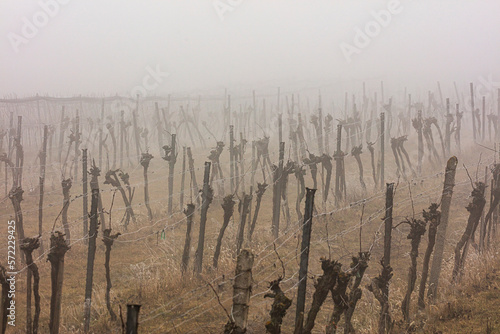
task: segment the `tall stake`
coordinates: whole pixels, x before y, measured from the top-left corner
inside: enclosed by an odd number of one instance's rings
[[[314,201],[314,195],[317,189],[312,189],[306,188],[306,199],[304,216],[303,231],[302,236],[301,249],[298,290],[297,293],[297,300],[295,324],[295,329],[294,334],[301,334],[303,326],[307,280],[310,240],[311,236]]]
[[[168,202],[168,214],[171,215],[173,211],[173,198],[174,176],[174,170],[176,159],[176,134],[172,134],[171,137],[170,157],[169,162],[169,168],[168,189],[169,193]]]
[[[252,269],[254,261],[254,255],[249,250],[245,249],[238,255],[235,273],[235,277],[233,287],[233,305],[231,314],[234,321],[229,323],[229,326],[233,327],[232,333],[246,333],[248,318],[249,303],[252,290]]]
[[[342,125],[340,122],[337,126],[337,149],[334,154],[334,158],[336,162],[336,167],[335,190],[335,196],[337,205],[342,198],[342,179],[343,157],[343,153],[341,150],[341,143]]]
[[[180,206],[181,210],[183,209],[184,199],[185,184],[186,166],[186,148],[187,147],[183,146],[183,158],[182,162],[181,181],[180,201]]]
[[[231,193],[234,193],[235,186],[234,173],[234,126],[230,124],[229,128],[230,146],[229,145],[230,157],[230,189]]]
[[[87,149],[83,149],[82,152],[82,162],[83,168],[82,172],[83,178],[82,177],[83,183],[83,231],[84,243],[88,245],[88,239],[84,238],[87,234],[88,230],[88,186],[87,177],[88,173],[87,168]]]
[[[380,186],[383,187],[385,183],[385,177],[384,173],[385,169],[385,114],[383,111],[380,115],[380,145]],[[388,263],[385,264],[388,265]]]
[[[273,175],[273,200],[272,223],[272,230],[274,239],[277,239],[279,235],[280,211],[281,209],[281,186],[282,182],[281,181],[283,170],[283,163],[284,157],[285,143],[280,141],[279,152],[279,160],[278,167],[274,170]]]
[[[450,154],[451,134],[451,125],[453,120],[453,116],[450,112],[450,102],[449,98],[446,98],[446,115],[445,132],[445,136],[446,154]]]
[[[103,145],[102,144],[103,140],[104,122],[104,111],[105,101],[106,100],[102,99],[101,110],[101,117],[99,121],[99,145],[99,158],[98,156],[99,162],[99,168],[103,169],[102,162],[102,149]]]
[[[471,111],[472,119],[473,133],[473,137],[475,143],[476,141],[476,121],[475,117],[474,98],[474,91],[473,84],[471,81],[470,85],[471,103]]]
[[[127,314],[126,329],[126,333],[129,334],[138,334],[139,316],[139,312],[141,305],[135,304],[128,304],[127,307]]]
[[[394,183],[388,183],[386,189],[386,207],[384,220],[385,224],[384,245],[384,265],[389,267],[390,263],[391,251],[392,229],[393,228],[392,223],[393,201]]]
[[[74,131],[75,143],[75,150],[74,155],[75,153],[74,162],[74,178],[77,179],[78,171],[78,157],[80,153],[79,150],[79,146],[81,142],[80,137],[81,139],[80,124],[80,120],[78,111],[77,110],[75,121]]]
[[[136,103],[136,108],[133,110],[132,115],[134,131],[135,142],[136,150],[136,156],[139,161],[141,157],[140,154],[141,151],[140,146],[140,136],[138,127],[137,122],[137,115],[139,108],[139,94],[137,94]]]
[[[39,189],[39,208],[38,213],[39,231],[39,235],[42,236],[43,234],[43,211],[44,189],[45,178],[46,162],[46,157],[48,129],[48,125],[44,125],[44,134],[42,146],[42,150],[40,153],[40,166]],[[40,242],[40,255],[43,254],[43,244],[41,239]]]
[[[87,260],[86,283],[85,292],[84,315],[84,332],[88,334],[90,327],[91,299],[92,295],[93,277],[94,264],[96,248],[96,243],[98,231],[98,215],[99,189],[95,187],[97,182],[93,182],[93,186],[91,190],[92,194],[91,202],[90,223],[89,235],[88,256]]]
[[[429,280],[428,298],[432,301],[434,301],[437,295],[437,290],[443,257],[445,242],[446,232],[449,214],[455,181],[456,168],[459,160],[453,156],[448,160],[445,173],[444,186],[441,199],[441,218],[440,223],[437,229],[436,242]]]
[[[482,99],[482,120],[481,118],[482,124],[482,132],[481,130],[482,141],[484,141],[485,137],[485,133],[486,115],[486,107],[485,96],[483,96]]]

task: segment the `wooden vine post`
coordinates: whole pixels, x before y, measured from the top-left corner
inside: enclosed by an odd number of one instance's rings
[[[282,184],[281,180],[283,172],[283,163],[284,157],[285,143],[280,141],[279,152],[279,159],[278,166],[274,168],[273,173],[273,199],[272,222],[272,230],[273,238],[277,239],[279,235],[280,216],[281,208],[281,188]]]
[[[138,334],[139,318],[139,313],[141,305],[135,304],[128,304],[127,307],[127,314],[126,327],[126,331],[125,329],[126,334]]]
[[[185,187],[186,167],[186,148],[187,147],[183,146],[183,158],[182,162],[181,181],[181,185],[180,198],[179,202],[181,210],[183,209],[184,205],[184,195]]]
[[[103,168],[102,163],[102,152],[103,144],[102,146],[103,140],[103,135],[104,117],[104,113],[105,101],[103,97],[101,104],[101,117],[99,120],[99,137],[98,142],[99,140],[98,151],[98,156],[99,166],[101,169]]]
[[[78,176],[78,158],[80,154],[79,150],[79,146],[81,142],[80,120],[79,114],[77,110],[76,115],[74,122],[74,132],[73,132],[75,140],[74,163],[74,175],[73,173],[75,180]]]
[[[234,161],[234,126],[230,124],[229,129],[229,141],[230,141],[229,145],[230,159],[230,189],[231,193],[234,193],[235,186],[234,173],[234,166],[235,168]],[[230,112],[229,110],[229,114],[230,116]]]
[[[168,214],[171,215],[173,211],[173,198],[174,176],[174,169],[176,161],[176,134],[171,134],[171,145],[169,146],[167,145],[163,146],[164,152],[165,150],[165,155],[163,159],[169,162],[168,190],[169,191],[168,202]]]
[[[474,96],[474,89],[472,81],[470,84],[471,103],[471,112],[472,118],[473,136],[474,142],[476,142],[476,136],[477,138],[476,129],[476,119],[475,115]]]
[[[386,186],[386,207],[384,220],[385,224],[384,245],[384,256],[380,262],[382,266],[382,271],[377,277],[373,278],[368,286],[368,290],[372,292],[380,305],[380,311],[378,327],[378,334],[384,334],[391,331],[392,323],[390,311],[389,296],[389,282],[393,275],[393,271],[390,265],[391,250],[392,222],[393,195],[394,189],[394,183],[388,183]]]
[[[297,298],[295,324],[295,329],[294,334],[300,334],[302,333],[304,318],[305,304],[307,281],[307,277],[311,234],[312,228],[312,222],[314,203],[314,196],[317,189],[312,189],[306,188],[306,197],[303,228],[300,257],[300,266],[299,270]]]
[[[90,326],[91,300],[92,295],[93,277],[94,264],[96,248],[96,243],[98,231],[98,218],[99,188],[96,188],[96,182],[92,182],[92,186],[91,193],[92,193],[91,204],[89,236],[88,251],[87,265],[86,276],[85,299],[84,306],[84,332],[88,333]]]
[[[191,239],[194,211],[195,213],[195,206],[193,203],[189,203],[184,211],[185,217],[186,215],[187,225],[186,234],[184,248],[182,258],[181,266],[181,270],[183,274],[187,271],[188,263],[189,265],[189,260],[191,244]]]
[[[342,124],[340,122],[337,126],[337,148],[334,154],[334,158],[336,162],[336,167],[335,190],[335,196],[337,205],[342,198],[342,182],[343,160],[344,155],[341,149],[342,128]]]
[[[437,229],[435,249],[430,271],[428,293],[428,298],[433,302],[437,296],[437,289],[442,265],[445,243],[446,234],[451,203],[455,181],[456,168],[459,160],[453,156],[448,160],[445,172],[444,186],[443,188],[441,200],[441,216],[440,223]]]
[[[238,256],[236,265],[235,276],[233,287],[233,296],[232,319],[235,321],[227,323],[225,333],[230,332],[228,333],[241,334],[246,333],[248,318],[249,303],[252,289],[252,269],[254,261],[254,255],[248,249],[243,249]]]
[[[385,177],[384,173],[385,169],[385,114],[383,111],[380,115],[380,168],[380,186],[383,187],[385,183]]]
[[[138,126],[137,121],[137,116],[139,109],[139,94],[137,94],[136,99],[136,107],[132,112],[132,117],[134,132],[135,143],[136,149],[136,156],[140,161],[140,155],[141,151],[140,144],[140,135]]]
[[[83,231],[82,235],[84,238],[84,244],[88,244],[88,239],[84,237],[87,235],[88,229],[88,182],[87,177],[88,173],[87,166],[87,149],[83,149],[82,152],[82,161],[83,169],[82,167],[83,197],[83,211],[82,215],[83,219]]]
[[[40,166],[39,189],[39,198],[38,221],[38,232],[40,236],[43,235],[43,209],[44,191],[45,177],[46,165],[46,161],[47,153],[46,155],[47,147],[48,127],[46,124],[44,127],[44,133],[42,145],[42,149],[40,153]],[[40,255],[43,254],[43,242],[44,241],[40,240]]]

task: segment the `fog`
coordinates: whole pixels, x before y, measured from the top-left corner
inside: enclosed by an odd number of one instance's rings
[[[152,95],[210,93],[228,91],[247,91],[280,87],[284,90],[352,88],[364,81],[377,83],[383,79],[389,90],[407,87],[423,94],[438,81],[442,83],[445,95],[452,94],[454,81],[462,87],[483,77],[495,82],[500,74],[497,63],[500,58],[500,43],[495,42],[500,28],[500,1],[365,1],[229,0],[205,1],[198,0],[140,1],[49,1],[1,0],[0,8],[0,96],[28,96],[36,93],[62,96],[87,95],[131,94],[151,71],[161,72],[158,79],[150,82],[148,93]],[[365,35],[360,44],[358,32],[371,28],[372,37]],[[379,24],[376,17],[382,11],[391,15],[379,17]],[[349,46],[356,48],[356,52],[345,52]]]

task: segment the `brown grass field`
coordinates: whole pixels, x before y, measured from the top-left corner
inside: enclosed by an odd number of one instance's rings
[[[113,231],[122,233],[111,251],[112,307],[118,315],[120,306],[125,313],[126,303],[141,303],[139,327],[141,333],[221,333],[227,318],[208,282],[216,288],[223,306],[230,311],[232,299],[232,280],[235,264],[235,243],[239,216],[236,204],[234,217],[225,234],[218,271],[211,267],[214,248],[222,221],[221,198],[214,199],[208,213],[203,275],[199,278],[193,275],[192,265],[198,237],[199,209],[195,212],[190,265],[185,277],[181,277],[180,265],[186,227],[184,214],[180,212],[179,203],[181,158],[177,159],[174,198],[176,213],[170,218],[167,213],[167,163],[156,154],[149,168],[150,196],[154,219],[149,221],[144,204],[142,166],[124,168],[136,189],[132,206],[138,218],[136,226],[131,222],[127,231],[119,224],[125,209],[117,192],[111,218]],[[421,239],[417,283],[411,303],[411,314],[417,333],[485,333],[488,326],[494,329],[489,333],[500,331],[498,310],[499,304],[500,264],[496,245],[488,253],[480,254],[471,249],[462,283],[456,287],[450,282],[454,248],[465,227],[468,215],[466,208],[472,186],[462,165],[466,165],[473,178],[484,179],[484,168],[494,162],[493,152],[470,146],[460,154],[448,231],[444,265],[440,282],[439,302],[422,313],[417,310],[416,301],[423,255],[427,242],[427,234]],[[379,260],[382,256],[383,238],[382,220],[384,212],[385,189],[374,189],[368,151],[362,155],[368,192],[364,195],[359,185],[357,167],[353,157],[346,157],[348,198],[336,207],[331,193],[326,208],[327,214],[316,216],[313,221],[308,280],[306,312],[314,291],[313,280],[321,274],[319,257],[330,257],[343,263],[343,268],[348,268],[351,256],[362,250],[372,249],[371,259],[362,284],[363,294],[353,317],[353,324],[358,333],[375,333],[380,305],[365,287],[368,281],[380,272]],[[248,333],[264,333],[272,300],[262,298],[268,289],[268,283],[282,275],[283,270],[274,250],[271,232],[272,190],[270,186],[264,195],[253,243],[243,245],[255,254]],[[65,263],[61,333],[83,333],[83,313],[87,252],[82,233],[82,198],[77,198],[70,204],[69,213],[72,234],[71,247],[65,258]],[[394,224],[408,217],[417,216],[433,202],[439,202],[443,186],[444,162],[435,167],[425,163],[421,177],[408,183],[396,177],[392,153],[386,150],[386,181],[397,183],[394,205]],[[295,213],[296,183],[292,173],[288,188],[291,221],[287,224],[281,214],[281,234],[275,245],[285,268],[285,277],[281,285],[287,296],[295,300],[284,319],[282,333],[293,333],[298,276],[301,228]],[[403,225],[393,231],[392,262],[395,273],[390,286],[391,311],[397,327],[402,321],[400,306],[406,287],[410,245],[406,237],[409,229]],[[95,263],[91,321],[91,333],[121,333],[120,323],[111,321],[105,303],[104,247],[100,229]],[[36,236],[38,223],[38,166],[25,167],[23,210],[26,236]],[[53,167],[47,170],[43,241],[47,249],[49,233],[62,205],[62,195],[57,169]],[[47,255],[34,252],[40,272],[41,315],[39,332],[48,333],[50,293],[50,263],[46,261]],[[16,328],[9,327],[7,333],[25,333],[26,270],[22,270],[17,276],[16,296],[17,314]],[[328,297],[318,316],[313,333],[323,333],[334,305]],[[202,185],[203,165],[209,150],[196,149],[194,153],[198,185]],[[100,180],[104,208],[109,211],[113,190],[109,185],[103,185],[103,171]],[[0,215],[5,222],[14,214],[8,197],[0,203]],[[6,224],[2,224],[0,234],[2,249],[6,249],[7,233]],[[72,198],[83,192],[78,181],[71,190]],[[321,213],[321,190],[316,193],[316,206]],[[408,143],[410,153],[416,162],[416,150]],[[227,160],[223,165],[225,177],[229,175]],[[189,203],[191,195],[187,189],[184,204]],[[360,222],[363,205],[364,211],[360,241]],[[306,187],[313,184],[307,171]],[[275,147],[270,161],[278,160]],[[262,183],[262,173],[258,172],[255,180]],[[62,230],[61,221],[57,220],[55,229]],[[245,164],[250,165],[248,150]],[[185,183],[189,189],[189,174]],[[247,173],[247,192],[250,177]],[[160,236],[164,228],[165,240]]]

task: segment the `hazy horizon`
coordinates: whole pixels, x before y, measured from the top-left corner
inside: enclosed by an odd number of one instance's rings
[[[441,82],[445,95],[452,95],[454,80],[462,89],[466,83],[483,80],[500,81],[500,72],[494,62],[500,58],[500,44],[493,43],[493,34],[500,30],[500,21],[495,18],[500,11],[500,3],[492,1],[377,1],[340,2],[324,1],[307,2],[303,1],[226,0],[204,1],[189,0],[162,2],[154,1],[126,2],[111,0],[104,3],[69,1],[2,1],[0,5],[0,50],[0,96],[45,94],[62,96],[75,95],[133,95],[152,71],[161,75],[146,82],[148,96],[182,93],[202,93],[259,89],[263,90],[281,86],[283,90],[306,89],[359,89],[364,80],[374,90],[383,79],[388,91],[408,87],[409,91],[421,90],[421,94]],[[342,45],[354,46],[358,30],[365,31],[370,24],[377,21],[376,16],[390,7],[398,8],[384,24],[377,23],[380,28],[357,53],[351,53],[349,62],[342,50]],[[30,23],[35,26],[35,32],[29,30]]]

